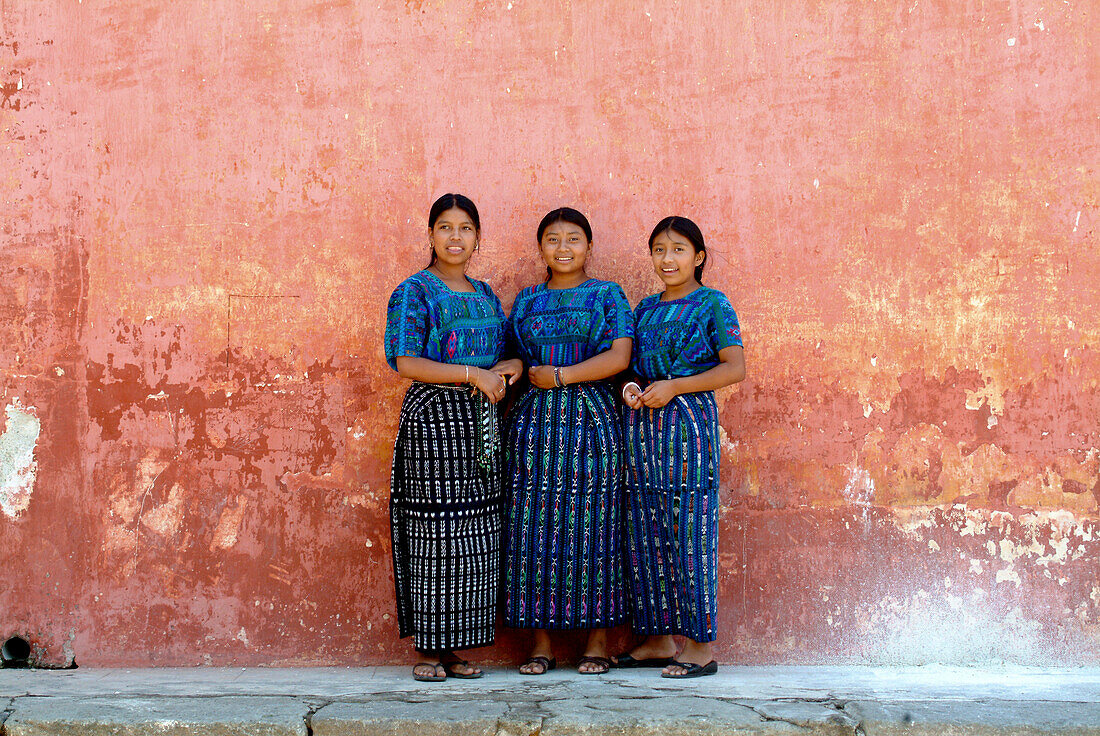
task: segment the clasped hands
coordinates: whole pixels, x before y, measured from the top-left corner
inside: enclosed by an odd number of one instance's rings
[[[654,381],[643,390],[637,382],[631,381],[624,385],[622,395],[624,402],[632,409],[640,409],[644,406],[648,408],[660,408],[666,405],[679,394],[674,384],[674,379]]]
[[[499,362],[490,369],[482,369],[478,368],[471,372],[469,383],[484,394],[491,403],[497,403],[504,397],[507,387],[515,383],[523,371],[523,363],[518,359],[508,359]]]

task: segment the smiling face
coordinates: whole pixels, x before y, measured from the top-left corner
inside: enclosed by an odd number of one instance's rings
[[[668,289],[695,284],[695,268],[704,262],[706,255],[702,252],[697,252],[689,239],[673,230],[667,230],[655,236],[651,248],[651,256],[655,272]]]
[[[476,225],[468,214],[462,209],[456,207],[446,210],[440,214],[430,232],[430,240],[439,263],[451,265],[464,265],[472,255],[478,243],[478,231]]]
[[[540,249],[545,262],[554,274],[560,276],[568,276],[583,272],[585,260],[592,245],[580,225],[562,221],[557,221],[546,227],[540,241]]]

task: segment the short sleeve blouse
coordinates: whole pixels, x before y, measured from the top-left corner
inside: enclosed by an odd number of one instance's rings
[[[425,269],[415,274],[398,285],[389,299],[385,337],[386,362],[396,371],[396,357],[422,357],[438,362],[467,365],[488,368],[498,362],[504,347],[504,327],[506,321],[500,301],[486,283],[468,278],[475,291],[468,293],[452,291],[441,279]]]
[[[661,302],[659,293],[647,297],[640,302],[634,311],[635,335],[633,370],[648,381],[652,381],[694,375],[710,369],[719,363],[718,352],[726,347],[742,345],[740,328],[737,316],[727,297],[720,291],[706,287],[701,287],[680,299]]]
[[[632,337],[634,332],[633,318],[622,288],[616,283],[590,279],[575,287],[567,289],[549,289],[546,284],[539,284],[523,289],[515,300],[509,319],[509,335],[521,359],[528,365],[547,365],[561,367],[577,364],[609,349],[615,339]]]

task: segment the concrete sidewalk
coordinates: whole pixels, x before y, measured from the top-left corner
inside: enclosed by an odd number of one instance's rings
[[[412,681],[409,667],[250,669],[205,668],[122,670],[0,670],[0,733],[15,736],[54,734],[97,736],[255,734],[429,736],[560,736],[607,734],[626,736],[678,736],[682,734],[1049,734],[1100,734],[1100,669],[1046,669],[1015,667],[984,669],[932,666],[904,668],[838,667],[723,667],[718,676],[686,681],[661,680],[657,671],[617,671],[601,676],[582,676],[563,668],[540,677],[524,677],[512,670],[489,670],[483,679],[425,683]]]

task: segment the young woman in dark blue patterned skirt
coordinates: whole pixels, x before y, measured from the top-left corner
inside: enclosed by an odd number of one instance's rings
[[[386,357],[391,367],[413,382],[402,404],[392,466],[391,515],[392,548],[400,637],[411,636],[422,661],[413,668],[414,678],[426,681],[480,677],[481,669],[458,658],[455,651],[492,644],[499,583],[503,509],[500,448],[496,404],[504,395],[507,383],[523,370],[519,360],[502,360],[505,320],[501,304],[487,284],[465,277],[466,265],[479,246],[480,220],[474,203],[461,195],[448,193],[434,203],[428,216],[430,265],[398,285],[389,300],[385,338]]]
[[[616,667],[663,666],[663,676],[679,678],[704,676],[718,672],[711,645],[717,634],[717,568],[719,431],[714,390],[744,380],[745,368],[738,316],[723,293],[701,285],[707,253],[700,229],[685,217],[668,217],[656,225],[649,240],[653,268],[666,289],[642,300],[635,310],[635,337],[632,366],[641,383],[627,383],[622,394],[626,405],[624,431],[627,454],[625,504],[629,576],[635,632],[648,637],[642,644],[616,659]],[[688,641],[678,656],[673,635],[681,635]]]
[[[547,214],[538,228],[537,237],[549,280],[522,290],[515,300],[509,320],[510,334],[524,363],[528,364],[531,388],[517,400],[507,419],[507,485],[512,495],[507,534],[505,624],[535,630],[531,657],[520,667],[520,673],[539,676],[555,666],[550,630],[579,629],[590,632],[578,672],[598,675],[612,666],[606,649],[606,629],[624,622],[627,614],[620,548],[621,520],[622,440],[613,386],[607,381],[629,365],[634,320],[620,285],[587,277],[585,262],[593,243],[589,221],[577,210],[563,208]]]

